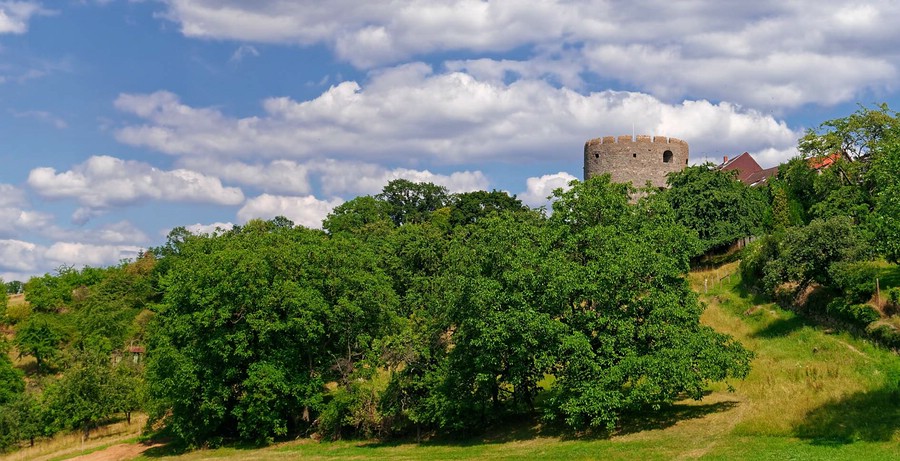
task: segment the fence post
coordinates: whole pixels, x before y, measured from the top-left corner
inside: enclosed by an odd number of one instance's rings
[[[880,296],[880,282],[878,277],[876,277],[876,306],[881,307]]]

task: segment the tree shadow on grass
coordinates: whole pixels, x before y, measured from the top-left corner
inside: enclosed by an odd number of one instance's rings
[[[900,431],[900,388],[895,387],[862,393],[857,393],[844,398],[833,400],[810,412],[802,423],[793,429],[797,437],[808,440],[815,445],[836,445],[852,443],[856,441],[881,442],[891,441]]]
[[[798,315],[796,315],[790,318],[780,318],[771,322],[763,328],[755,332],[752,336],[756,338],[769,338],[784,337],[789,335],[794,332],[806,326],[811,324]]]
[[[500,444],[518,441],[526,441],[541,437],[557,438],[561,440],[586,440],[607,439],[611,437],[667,428],[673,426],[679,422],[704,417],[711,414],[728,411],[740,403],[732,400],[707,404],[672,404],[655,411],[648,410],[644,412],[623,415],[617,427],[612,430],[597,430],[577,432],[559,425],[541,423],[536,417],[510,419],[487,430],[483,435],[439,435],[417,442],[422,446],[444,446],[463,447],[490,444]],[[405,438],[382,441],[363,442],[358,446],[366,448],[384,448],[416,443],[415,438]]]

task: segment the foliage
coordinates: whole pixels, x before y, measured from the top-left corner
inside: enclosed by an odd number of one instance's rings
[[[851,304],[843,298],[838,297],[831,301],[826,308],[827,313],[835,317],[864,327],[880,318],[880,313],[871,306],[864,304]]]
[[[875,150],[868,175],[874,186],[873,198],[874,204],[873,214],[869,222],[876,237],[874,241],[880,252],[890,261],[896,263],[900,262],[900,174],[900,133],[895,133],[883,142]]]
[[[857,262],[840,262],[832,264],[829,269],[835,288],[839,289],[845,298],[852,303],[863,303],[868,301],[876,291],[876,284],[875,280],[878,276],[881,268],[873,262],[865,261],[859,261]]]
[[[11,450],[21,441],[28,440],[32,446],[36,437],[42,435],[43,429],[41,410],[38,400],[30,393],[23,392],[16,395],[14,399],[4,405],[0,405],[0,452]]]
[[[18,294],[23,292],[24,285],[22,282],[17,280],[13,281],[7,282],[3,284],[2,279],[0,279],[0,285],[4,285],[5,285],[7,295],[8,294]]]
[[[475,191],[455,194],[451,196],[450,203],[451,208],[450,223],[455,226],[472,224],[491,215],[506,212],[524,212],[530,209],[518,199],[502,191],[494,190],[490,192],[484,191]]]
[[[0,320],[4,319],[6,316],[6,310],[8,305],[8,301],[9,297],[8,297],[5,292],[0,298]],[[0,285],[4,284],[3,283],[3,281],[1,277],[0,279]]]
[[[60,346],[67,336],[66,330],[56,317],[49,314],[34,313],[25,322],[18,327],[14,341],[20,356],[33,356],[36,360],[39,371],[46,371],[56,366],[55,360],[60,354]]]
[[[749,275],[751,280],[758,280],[761,272],[762,286],[768,294],[773,295],[777,288],[787,283],[796,283],[796,292],[800,292],[812,283],[830,287],[834,285],[832,266],[836,263],[856,262],[870,257],[870,250],[856,227],[848,217],[835,217],[827,220],[814,220],[808,226],[792,228],[768,241],[764,241],[757,249],[747,255],[749,261],[741,267],[745,274]]]
[[[730,338],[699,324],[701,306],[682,277],[688,266],[688,258],[697,247],[695,234],[676,223],[676,213],[663,202],[652,197],[636,207],[627,206],[627,190],[609,182],[609,177],[599,177],[574,185],[568,192],[557,191],[551,223],[559,228],[568,259],[554,286],[563,294],[565,309],[560,312],[568,329],[560,344],[559,368],[547,414],[576,428],[614,426],[621,412],[659,406],[671,402],[683,394],[700,399],[706,382],[746,376],[752,354]]]
[[[405,179],[397,179],[389,182],[375,198],[388,204],[388,215],[397,226],[410,223],[419,223],[427,220],[431,212],[446,206],[450,202],[447,188],[430,183],[415,183]]]
[[[8,355],[9,350],[9,346],[5,338],[0,337],[0,405],[3,405],[13,400],[24,391],[24,384],[22,372],[16,368],[14,366]]]
[[[82,352],[73,366],[67,370],[59,380],[50,384],[45,391],[44,398],[48,421],[51,427],[65,429],[80,429],[83,433],[83,438],[88,439],[89,431],[121,409],[120,399],[125,392],[124,388],[126,384],[118,378],[107,356],[92,352]]]
[[[670,187],[664,194],[674,211],[677,221],[697,232],[701,241],[700,253],[726,247],[741,238],[762,233],[767,219],[767,199],[760,191],[749,187],[735,178],[735,172],[727,172],[712,168],[708,165],[689,166],[680,172],[669,175],[667,181]]]
[[[393,208],[389,202],[370,196],[361,196],[348,201],[334,208],[323,222],[323,228],[332,234],[343,232],[352,232],[360,234],[371,233],[376,226],[389,227],[394,226],[391,213]]]
[[[350,237],[327,238],[322,232],[276,225],[272,222],[251,221],[243,227],[217,236],[193,238],[176,243],[177,255],[164,277],[165,299],[154,320],[155,325],[148,352],[148,388],[153,417],[164,418],[174,435],[190,443],[215,443],[225,437],[264,441],[309,427],[323,403],[325,382],[347,377],[374,339],[392,328],[396,297],[370,248]]]
[[[897,112],[891,111],[885,103],[874,108],[860,107],[857,111],[846,117],[825,121],[816,129],[809,129],[799,142],[798,147],[801,153],[807,156],[821,156],[828,155],[838,152],[844,152],[856,159],[867,157],[879,148],[879,144],[884,138],[900,131],[900,120]]]

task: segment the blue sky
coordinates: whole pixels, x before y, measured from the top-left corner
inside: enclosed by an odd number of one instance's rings
[[[61,265],[108,265],[163,242],[169,229],[180,225],[199,232],[259,217],[287,216],[297,223],[317,228],[331,208],[358,195],[377,193],[390,179],[426,180],[444,185],[454,192],[494,188],[515,193],[532,206],[541,206],[550,191],[581,175],[583,142],[597,136],[637,133],[678,137],[689,142],[694,163],[749,151],[766,167],[796,156],[796,141],[806,128],[851,113],[859,104],[889,103],[896,108],[900,6],[895,1],[844,2],[592,1],[588,0],[490,1],[460,0],[387,2],[239,0],[0,0],[0,276],[9,281],[53,271]]]

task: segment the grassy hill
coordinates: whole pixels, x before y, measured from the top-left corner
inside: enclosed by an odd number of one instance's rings
[[[729,383],[735,390],[730,393],[726,385],[716,385],[702,402],[684,401],[651,416],[632,416],[613,434],[579,435],[555,433],[527,420],[476,439],[465,440],[439,439],[417,444],[411,441],[380,443],[361,441],[318,442],[304,439],[259,449],[234,447],[179,454],[166,447],[151,448],[138,459],[176,459],[180,461],[207,459],[244,459],[273,460],[301,458],[309,460],[342,459],[684,459],[900,459],[900,357],[844,332],[835,332],[811,324],[791,312],[761,301],[739,289],[735,264],[714,271],[691,273],[690,280],[708,306],[702,321],[720,331],[733,335],[757,354],[747,380]]]

